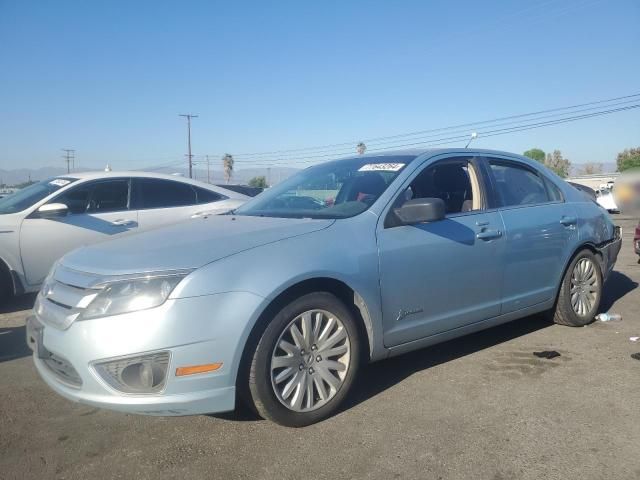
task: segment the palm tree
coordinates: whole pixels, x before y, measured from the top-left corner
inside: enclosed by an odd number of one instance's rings
[[[224,155],[222,159],[225,178],[226,179],[226,183],[230,183],[229,182],[233,174],[234,162],[233,156],[232,155],[228,153]]]
[[[366,150],[367,147],[366,146],[363,142],[359,142],[356,147],[357,153],[360,155],[364,154]]]

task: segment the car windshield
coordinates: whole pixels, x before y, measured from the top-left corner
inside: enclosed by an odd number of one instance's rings
[[[61,177],[53,178],[36,183],[22,189],[4,198],[0,199],[0,214],[9,214],[19,212],[25,210],[46,197],[65,186],[77,180],[76,178]]]
[[[321,218],[336,219],[352,217],[365,211],[375,202],[402,170],[415,156],[380,156],[357,158],[335,161],[308,168],[266,191],[234,212],[239,215],[302,218]]]

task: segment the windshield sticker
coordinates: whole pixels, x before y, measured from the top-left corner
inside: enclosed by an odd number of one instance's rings
[[[397,172],[406,165],[403,163],[379,163],[375,164],[366,164],[361,167],[357,170],[361,172],[372,171],[386,171]]]
[[[71,183],[69,180],[61,179],[56,179],[48,183],[51,185],[57,186],[59,187],[63,187]]]

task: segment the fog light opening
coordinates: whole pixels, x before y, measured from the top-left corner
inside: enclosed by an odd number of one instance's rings
[[[118,359],[106,362],[96,365],[96,369],[100,376],[113,387],[120,391],[127,393],[155,393],[160,391],[164,386],[166,379],[169,360],[169,356],[168,352],[159,352],[161,353],[129,358]]]

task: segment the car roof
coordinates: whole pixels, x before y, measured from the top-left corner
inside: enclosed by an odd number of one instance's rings
[[[490,149],[482,149],[458,147],[460,148],[421,148],[383,151],[379,152],[367,152],[361,155],[355,154],[343,158],[368,158],[394,156],[412,156],[416,158],[425,154],[436,155],[445,154],[449,154],[488,155],[504,155],[512,157],[525,158],[521,155],[510,152]]]
[[[424,158],[426,155],[431,156],[441,155],[472,156],[504,156],[516,159],[535,168],[547,171],[546,167],[539,162],[524,156],[510,152],[488,149],[467,148],[460,147],[458,148],[442,148],[420,149],[409,149],[375,152],[370,152],[363,154],[355,154],[333,160],[337,162],[344,160],[358,159],[365,160],[384,159],[390,157],[407,157],[402,160],[408,163],[412,162],[418,158]]]
[[[139,171],[86,171],[84,172],[75,172],[56,176],[56,178],[73,178],[79,180],[98,180],[112,178],[132,177],[133,178],[151,178],[178,181],[184,183],[214,191],[222,194],[230,198],[245,199],[251,198],[247,196],[226,188],[195,180],[178,175],[171,175],[153,172]]]

